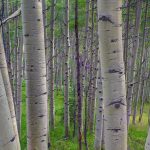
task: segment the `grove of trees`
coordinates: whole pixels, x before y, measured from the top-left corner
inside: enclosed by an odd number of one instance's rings
[[[1,0],[0,3],[0,150],[145,150],[150,150],[150,55],[150,0]]]

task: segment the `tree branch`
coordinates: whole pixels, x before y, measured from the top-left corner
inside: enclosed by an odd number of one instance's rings
[[[20,8],[8,17],[5,19],[1,21],[0,26],[1,26],[10,20],[11,20],[16,17],[20,15],[21,13],[21,8]]]

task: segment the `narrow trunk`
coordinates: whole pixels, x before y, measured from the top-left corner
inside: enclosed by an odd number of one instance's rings
[[[69,77],[68,58],[70,46],[69,28],[69,0],[66,0],[65,3],[65,22],[64,20],[65,24],[65,54],[64,59],[65,57],[64,72],[64,122],[65,132],[65,136],[68,137],[69,135]]]
[[[50,27],[50,45],[49,60],[49,70],[48,74],[49,78],[49,89],[50,105],[50,121],[49,119],[50,124],[50,128],[54,128],[55,124],[55,111],[54,96],[54,61],[53,57],[54,53],[54,33],[55,17],[55,0],[51,0],[51,12]]]
[[[145,150],[150,150],[150,127],[148,133],[148,134],[145,145]]]
[[[22,38],[21,36],[19,39],[20,43],[19,41],[19,46],[17,54],[17,60],[18,58],[17,63],[18,61],[17,68],[17,85],[16,89],[17,87],[17,91],[16,100],[17,100],[16,107],[16,113],[17,125],[19,134],[21,137],[21,116],[22,112],[21,114],[22,110],[22,62],[23,48],[22,43],[23,45]]]
[[[79,150],[83,149],[82,148],[82,128],[81,124],[82,124],[81,120],[82,116],[82,109],[81,92],[80,88],[81,90],[80,77],[80,63],[79,58],[80,60],[79,45],[79,36],[78,21],[78,0],[75,0],[75,38],[76,38],[75,42],[76,48],[75,47],[76,51],[76,60],[77,76],[77,98],[78,114],[78,136]]]
[[[129,124],[131,113],[132,101],[133,89],[133,85],[135,73],[135,62],[137,57],[137,53],[139,46],[139,34],[140,28],[141,18],[142,6],[142,2],[141,0],[137,0],[136,16],[135,25],[133,44],[133,46],[130,59],[131,59],[131,66],[128,66],[128,73],[129,71],[127,78],[128,83],[127,86],[128,84],[127,91],[127,116],[128,126]],[[135,117],[133,120],[134,124],[135,122]]]
[[[98,86],[97,95],[97,110],[96,119],[96,123],[95,138],[95,150],[101,150],[102,146],[102,142],[103,128],[103,108],[104,110],[103,106],[102,87],[102,81],[101,72],[100,63],[97,65],[99,65],[98,68],[98,73],[97,88]]]

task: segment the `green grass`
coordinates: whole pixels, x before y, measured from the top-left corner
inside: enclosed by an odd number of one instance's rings
[[[74,137],[72,135],[73,133],[73,124],[70,124],[71,128],[70,132],[70,136],[68,140],[67,141],[64,137],[63,117],[63,93],[64,92],[60,91],[56,94],[55,92],[55,110],[56,114],[55,123],[55,129],[50,131],[51,145],[51,150],[77,150],[78,148],[78,144],[77,137],[72,138]],[[137,118],[137,124],[135,125],[130,125],[128,137],[128,143],[130,147],[130,150],[144,150],[144,146],[147,135],[148,127],[148,113],[150,105],[146,105],[144,111],[142,122],[143,123],[138,123],[138,115]],[[26,137],[26,104],[25,100],[26,98],[25,87],[25,83],[23,83],[22,96],[23,100],[22,109],[22,122],[21,141],[21,146],[22,150],[26,150],[26,144],[27,146]],[[87,140],[88,138],[88,142],[89,150],[93,150],[94,136],[94,134],[92,134],[92,135],[88,133]],[[72,102],[74,98],[73,94],[74,93],[70,92],[70,102]],[[70,103],[73,105],[71,105],[72,109],[74,107],[74,103]],[[72,115],[73,112],[70,112],[70,115]],[[85,149],[84,147],[84,143],[83,145],[83,149]]]
[[[130,124],[129,132],[128,136],[129,144],[131,150],[144,150],[144,147],[148,131],[148,116],[150,105],[148,104],[146,104],[144,108],[143,119],[142,117],[142,121],[140,124],[138,121],[139,116],[137,114],[136,120],[137,124],[136,125]]]

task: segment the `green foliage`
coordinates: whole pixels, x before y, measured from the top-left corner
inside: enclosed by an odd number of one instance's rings
[[[63,116],[64,105],[63,102],[63,91],[61,91],[55,92],[55,110],[56,116],[55,125],[56,123],[55,129],[50,131],[51,149],[52,150],[76,150],[78,149],[78,145],[77,136],[73,137],[73,114],[75,105],[74,100],[74,95],[72,90],[70,90],[70,104],[71,102],[70,109],[70,118],[71,122],[70,126],[71,126],[69,139],[65,139],[64,136]],[[148,126],[148,117],[149,105],[146,105],[144,111],[143,118],[141,123],[138,123],[138,115],[137,118],[137,124],[135,125],[130,125],[129,131],[128,138],[130,149],[131,150],[143,150],[144,148],[145,141],[147,136]],[[26,138],[27,138],[26,133],[26,99],[25,84],[23,81],[22,99],[23,97],[22,114],[22,123],[21,142],[21,146],[22,150],[26,150],[27,149],[26,146],[27,145]],[[93,150],[94,148],[94,134],[92,134],[88,133],[87,140],[88,138],[88,142],[89,150]],[[84,144],[84,140],[83,143],[83,150],[85,149]]]

